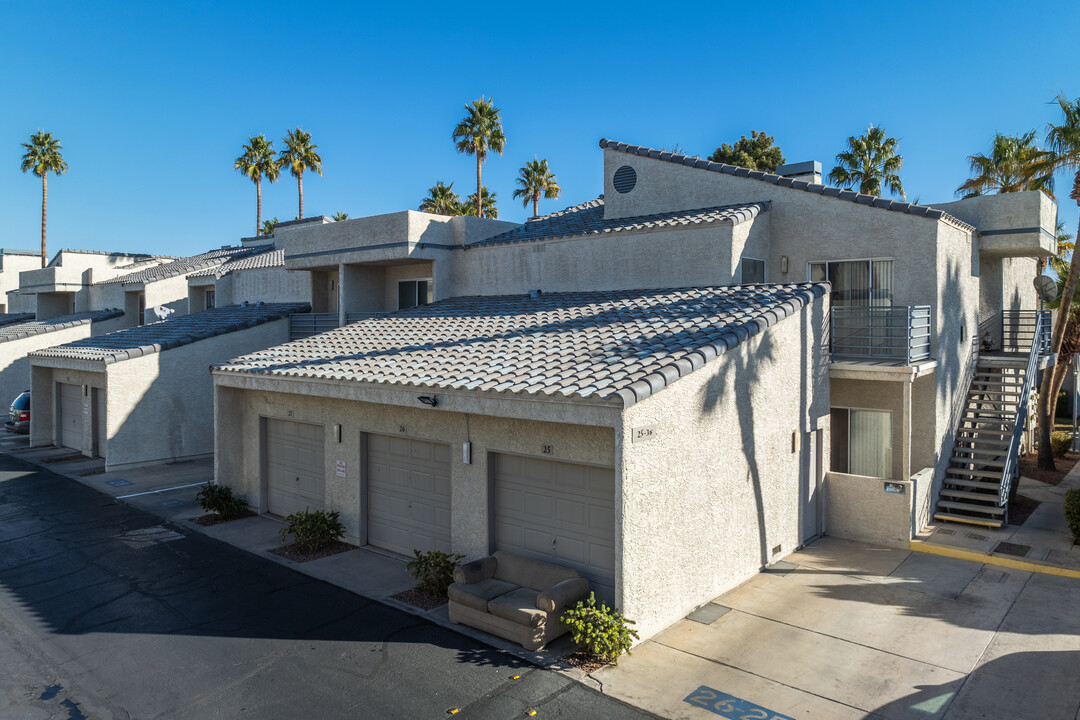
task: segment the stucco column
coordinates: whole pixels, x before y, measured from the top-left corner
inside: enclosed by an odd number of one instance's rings
[[[909,378],[902,382],[902,445],[901,451],[902,453],[901,476],[898,480],[908,480],[911,476],[911,439],[912,435],[911,424],[912,402],[912,382]]]

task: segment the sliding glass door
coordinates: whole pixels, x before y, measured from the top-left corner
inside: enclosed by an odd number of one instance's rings
[[[832,446],[831,469],[836,472],[889,479],[892,475],[892,434],[891,413],[887,411],[841,408],[831,408],[831,440]]]

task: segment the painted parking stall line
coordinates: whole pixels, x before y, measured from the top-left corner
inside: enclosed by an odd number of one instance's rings
[[[709,711],[718,716],[732,720],[795,720],[789,716],[779,714],[750,702],[727,694],[704,685],[698,688],[685,698],[684,702]]]

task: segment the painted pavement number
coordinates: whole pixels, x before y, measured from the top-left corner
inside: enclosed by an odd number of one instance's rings
[[[683,700],[688,703],[707,710],[715,714],[730,720],[794,720],[790,717],[776,713],[744,700],[726,694],[706,686],[701,686]]]

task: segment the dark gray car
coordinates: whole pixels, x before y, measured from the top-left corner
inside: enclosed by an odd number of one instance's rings
[[[24,434],[28,434],[30,427],[30,391],[25,391],[18,396],[10,406],[8,419],[4,423],[5,429],[9,432]]]

